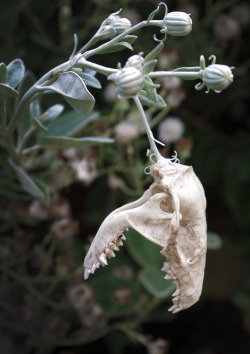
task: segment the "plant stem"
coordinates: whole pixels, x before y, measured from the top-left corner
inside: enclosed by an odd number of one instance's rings
[[[188,72],[169,71],[157,71],[149,73],[149,77],[151,78],[168,77],[176,77],[188,80],[193,80],[200,79],[202,78],[202,74],[201,71],[196,72],[198,71],[191,72],[187,71]]]
[[[148,26],[155,26],[162,27],[162,21],[156,20],[152,20],[148,22],[147,21],[143,21],[127,30],[122,33],[109,41],[103,44],[98,47],[88,51],[84,56],[86,59],[89,58],[89,57],[97,54],[103,50],[108,48],[112,46],[112,44],[118,43],[121,40],[126,36],[143,27]]]
[[[150,148],[153,152],[156,158],[156,160],[157,162],[162,159],[162,157],[158,150],[157,146],[156,146],[154,137],[149,124],[143,108],[138,96],[135,96],[134,99],[135,102],[142,119],[148,139],[150,144]]]

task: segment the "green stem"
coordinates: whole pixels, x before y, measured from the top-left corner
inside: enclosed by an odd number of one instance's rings
[[[105,67],[101,65],[93,63],[88,61],[83,58],[82,58],[77,62],[77,66],[78,66],[94,70],[102,74],[107,76],[118,71],[118,69],[116,69]]]
[[[162,21],[156,20],[152,20],[148,22],[147,21],[143,21],[136,25],[125,31],[108,42],[105,43],[94,49],[90,50],[84,54],[85,59],[89,58],[89,57],[97,54],[103,50],[108,48],[114,44],[115,44],[121,40],[126,36],[132,33],[137,30],[146,26],[155,26],[162,27]]]
[[[19,148],[18,149],[18,155],[20,156],[25,146],[35,132],[36,132],[37,128],[33,126],[25,133],[25,134],[22,140]]]
[[[168,71],[157,71],[149,73],[149,77],[151,78],[168,77],[176,77],[188,80],[193,80],[200,79],[202,78],[202,74],[201,71],[195,72],[186,72]]]
[[[138,110],[141,116],[145,129],[150,144],[150,148],[153,152],[156,158],[156,160],[157,162],[162,159],[162,157],[158,150],[157,146],[156,146],[154,137],[149,124],[143,108],[141,103],[138,97],[136,96],[135,95],[134,100],[135,102]]]

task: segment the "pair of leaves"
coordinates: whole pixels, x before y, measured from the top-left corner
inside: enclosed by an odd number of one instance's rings
[[[0,64],[0,96],[4,98],[14,97],[18,97],[18,93],[15,89],[23,78],[25,72],[25,68],[23,63],[21,59],[15,59],[7,66],[3,63]]]

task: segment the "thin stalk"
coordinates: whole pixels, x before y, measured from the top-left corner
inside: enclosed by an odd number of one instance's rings
[[[23,149],[34,133],[36,132],[37,128],[33,126],[25,133],[25,134],[22,141],[21,142],[20,147],[18,149],[18,155],[21,155]]]
[[[155,156],[157,161],[161,160],[162,158],[162,157],[158,150],[157,146],[156,146],[154,137],[149,124],[143,108],[141,103],[138,97],[136,96],[135,95],[134,100],[135,102],[138,110],[141,116],[148,139],[150,144],[150,148],[153,152]]]
[[[136,25],[125,31],[119,35],[110,40],[110,41],[103,44],[98,47],[88,51],[84,56],[86,59],[93,55],[97,54],[103,50],[108,48],[113,44],[117,43],[126,36],[143,27],[148,26],[155,26],[162,27],[162,21],[156,20],[152,20],[148,22],[147,21],[143,21]],[[79,52],[83,52],[81,48]]]
[[[168,71],[156,71],[148,74],[150,78],[169,77],[176,77],[188,80],[193,80],[200,79],[202,78],[202,74],[201,71],[197,72],[198,71],[190,72],[186,72]]]
[[[91,69],[96,71],[104,75],[109,75],[118,71],[118,69],[116,69],[105,67],[101,65],[90,62],[86,60],[84,59],[86,58],[82,58],[78,61],[77,66],[83,66],[85,68]]]

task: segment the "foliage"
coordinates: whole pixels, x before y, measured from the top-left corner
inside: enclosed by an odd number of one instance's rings
[[[1,34],[0,65],[1,126],[0,139],[0,214],[1,326],[0,345],[8,353],[63,353],[66,347],[73,353],[92,350],[97,339],[106,338],[106,351],[110,353],[122,353],[137,342],[143,344],[150,353],[159,335],[144,330],[144,324],[169,323],[174,317],[167,312],[173,287],[161,274],[162,260],[157,247],[130,230],[125,246],[107,268],[101,269],[87,281],[83,281],[82,261],[91,240],[102,220],[111,210],[140,196],[150,182],[150,177],[145,176],[145,152],[148,147],[138,111],[131,99],[117,100],[113,84],[105,77],[116,72],[118,61],[123,68],[132,54],[144,52],[145,61],[142,72],[148,77],[138,96],[150,121],[154,136],[159,137],[157,127],[169,115],[180,117],[185,127],[184,135],[160,148],[161,155],[171,158],[176,149],[182,163],[191,164],[204,185],[208,201],[207,213],[208,223],[208,273],[212,267],[209,254],[214,253],[221,255],[220,262],[226,261],[223,251],[224,241],[232,243],[236,253],[240,253],[243,269],[236,272],[241,280],[239,287],[225,296],[224,301],[233,301],[241,311],[249,329],[248,280],[244,275],[249,268],[250,194],[249,133],[250,129],[248,111],[249,91],[246,84],[249,67],[249,20],[244,22],[239,13],[240,6],[248,6],[240,1],[182,1],[178,10],[193,14],[193,32],[185,38],[168,37],[166,42],[154,42],[153,35],[163,40],[164,34],[159,34],[161,27],[149,27],[150,20],[161,22],[165,9],[161,4],[157,12],[152,1],[140,1],[137,8],[129,2],[67,1],[50,2],[12,1],[0,3]],[[202,80],[199,58],[201,53],[207,58],[214,52],[219,61],[234,67],[235,82],[222,94],[197,92],[192,81],[180,82],[180,78],[187,79],[192,72],[194,80]],[[133,26],[147,19],[147,27],[117,38],[110,33],[111,37],[91,41],[100,25],[121,7],[123,11],[118,15],[130,18]],[[235,34],[230,26],[224,38],[217,27],[229,18],[236,23]],[[213,286],[212,294],[207,288],[205,279],[203,300],[219,298],[220,289]],[[158,71],[175,72],[178,81],[154,74]],[[176,2],[168,1],[168,9],[176,11]],[[220,271],[220,263],[213,276],[214,280]],[[111,344],[113,335],[118,338],[115,345]],[[86,56],[81,59],[79,53],[86,52]],[[167,332],[163,340],[170,339]],[[221,277],[229,277],[226,271]]]

